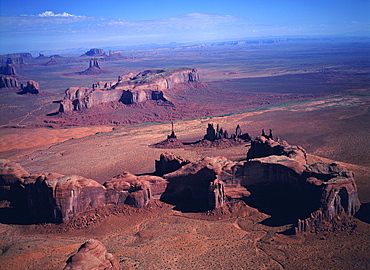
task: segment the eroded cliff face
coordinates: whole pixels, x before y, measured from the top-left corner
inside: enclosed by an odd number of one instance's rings
[[[138,176],[125,172],[110,179],[102,185],[94,180],[75,175],[63,175],[56,173],[42,173],[30,174],[17,163],[4,159],[0,161],[0,199],[10,201],[13,206],[17,207],[27,214],[28,222],[44,222],[61,223],[77,217],[92,210],[109,205],[119,205],[126,204],[135,207],[145,207],[153,199],[159,199],[165,190],[168,182],[160,176],[144,175]]]
[[[25,179],[24,184],[29,210],[32,216],[37,220],[44,220],[48,222],[64,222],[85,212],[96,208],[105,204],[105,188],[94,180],[75,175],[67,176],[56,174],[43,174]]]
[[[0,75],[0,88],[19,88],[19,84],[17,79],[13,77],[10,76]]]
[[[179,68],[180,69],[164,70],[148,70],[135,75],[131,73],[124,76],[119,76],[117,82],[98,82],[93,84],[92,88],[85,88],[71,87],[66,90],[64,99],[60,104],[59,112],[65,112],[76,111],[89,108],[98,104],[114,101],[118,101],[128,105],[130,104],[143,102],[147,100],[165,100],[164,91],[174,88],[177,84],[184,83],[189,84],[199,82],[199,75],[195,69]]]
[[[360,205],[353,173],[337,163],[319,163],[307,164],[304,148],[267,138],[257,138],[252,143],[247,160],[236,162],[223,157],[206,157],[194,163],[170,153],[162,154],[160,160],[156,162],[156,173],[161,176],[147,175],[136,175],[125,172],[110,179],[102,185],[93,180],[78,176],[67,176],[54,173],[28,174],[20,165],[8,160],[0,160],[0,193],[3,199],[9,200],[18,207],[24,207],[36,222],[63,222],[100,207],[125,204],[135,207],[145,207],[154,199],[160,199],[175,206],[180,211],[202,211],[213,210],[237,199],[242,199],[249,205],[272,216],[278,215],[289,219],[289,223],[297,223],[297,233],[327,228],[339,221],[343,224],[351,219],[359,209]]]

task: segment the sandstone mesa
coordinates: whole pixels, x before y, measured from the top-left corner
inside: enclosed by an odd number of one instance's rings
[[[0,161],[0,190],[1,199],[9,200],[15,205],[27,210],[34,222],[65,222],[100,207],[125,204],[138,208],[147,206],[151,201],[159,199],[170,204],[183,211],[205,211],[215,209],[234,200],[242,199],[246,201],[257,199],[261,191],[274,202],[279,202],[277,197],[282,196],[293,202],[298,212],[294,215],[297,225],[296,229],[297,233],[320,229],[331,224],[337,217],[343,221],[350,219],[358,210],[360,205],[353,173],[340,165],[319,162],[307,165],[305,150],[301,147],[290,145],[284,141],[275,140],[266,136],[260,136],[253,140],[245,161],[230,161],[224,157],[206,157],[194,163],[169,153],[164,153],[156,163],[155,175],[136,175],[126,172],[112,178],[101,185],[94,180],[75,175],[67,176],[54,173],[43,173],[29,174],[18,164],[5,159]]]
[[[167,70],[147,70],[135,75],[131,73],[124,76],[119,76],[117,81],[101,82],[94,83],[91,88],[85,87],[71,87],[66,90],[64,99],[60,103],[60,107],[59,112],[68,112],[77,111],[90,108],[95,105],[114,101],[118,101],[128,105],[143,102],[147,100],[159,100],[166,101],[164,91],[174,88],[177,84],[188,83],[195,83],[199,82],[199,76],[196,69],[182,68]],[[90,63],[93,69],[98,69],[97,65],[97,61],[93,60]]]

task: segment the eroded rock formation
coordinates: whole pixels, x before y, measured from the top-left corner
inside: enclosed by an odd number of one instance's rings
[[[275,207],[282,207],[285,205],[278,205],[278,201],[285,201],[287,209],[274,209],[278,212],[282,210],[286,213],[291,210],[293,216],[299,218],[297,231],[301,232],[318,229],[326,223],[331,224],[335,218],[343,215],[350,219],[358,209],[360,205],[353,173],[338,164],[321,163],[307,164],[305,151],[302,147],[296,146],[292,146],[285,142],[274,141],[263,136],[261,136],[252,141],[251,147],[247,155],[248,161],[238,165],[234,169],[234,176],[239,179],[240,184],[248,189],[253,197],[253,190],[258,194],[269,197],[269,201],[276,205]],[[269,204],[270,208],[275,206]],[[256,195],[256,200],[260,196]]]
[[[19,164],[9,160],[4,159],[0,159],[0,200],[10,200],[11,198],[9,197],[11,189],[12,188],[14,188],[17,183],[23,183],[23,179],[30,176],[30,174],[25,170]]]
[[[235,133],[229,134],[227,130],[225,130],[217,124],[216,129],[215,129],[213,124],[209,123],[207,129],[206,128],[206,133],[204,136],[204,140],[207,140],[213,142],[218,140],[227,139],[240,139],[246,141],[250,141],[251,139],[250,135],[247,133],[242,133],[242,131],[239,125],[238,124],[235,130]]]
[[[24,185],[30,213],[35,220],[40,220],[59,223],[64,222],[72,218],[76,217],[80,214],[96,208],[105,205],[105,188],[94,180],[75,175],[69,176],[65,176],[57,174],[43,174],[39,175],[34,175],[24,180]]]
[[[70,257],[67,261],[67,265],[62,270],[88,270],[92,269],[101,270],[119,270],[121,269],[118,262],[111,253],[108,253],[106,247],[99,241],[94,239],[90,239],[83,244],[81,246],[76,254]]]
[[[91,49],[84,54],[80,56],[98,57],[99,56],[106,56],[106,54],[104,50],[102,49],[96,48],[92,48],[94,49]]]
[[[94,105],[114,101],[118,101],[128,105],[143,102],[147,100],[159,100],[166,101],[163,91],[173,88],[176,84],[183,83],[195,83],[199,81],[199,75],[195,69],[180,68],[179,69],[165,70],[148,70],[138,74],[137,75],[129,74],[125,76],[119,76],[117,82],[99,82],[94,84],[92,88],[83,88],[71,87],[66,90],[66,94],[64,99],[60,104],[60,112],[78,111],[83,109],[90,108]],[[95,62],[89,62],[93,69],[98,69]]]
[[[8,63],[2,66],[0,66],[0,74],[9,75],[9,76],[13,76],[17,75],[15,66],[12,64],[8,64]]]
[[[190,161],[182,158],[183,157],[176,156],[172,153],[166,152],[160,155],[160,159],[155,161],[155,174],[161,176],[175,171],[181,168],[181,167],[190,163]]]
[[[283,142],[277,141],[262,135],[256,138],[255,140],[251,141],[251,147],[247,154],[247,159],[250,159],[270,156],[273,155],[282,156],[286,156],[294,159],[298,162],[302,164],[307,164],[306,157],[306,151],[302,147],[298,146],[290,145],[284,141]]]
[[[166,180],[160,177],[147,175],[137,176],[127,172],[116,176],[104,183],[105,188],[107,189],[106,194],[106,200],[107,204],[113,204],[118,205],[123,204],[127,204],[134,207],[143,207],[147,205],[153,197],[159,199],[160,195],[164,192],[167,184]]]
[[[6,160],[0,160],[0,200],[8,200],[15,206],[22,208],[27,214],[33,222],[48,222],[59,223],[64,222],[95,209],[110,204],[118,205],[125,204],[135,207],[144,207],[153,199],[159,199],[162,194],[166,189],[167,181],[161,177],[150,175],[137,176],[127,172],[112,178],[102,185],[98,183],[94,180],[75,175],[67,176],[55,173],[42,173],[30,174],[22,168],[19,164]]]
[[[279,216],[279,220],[274,222],[276,226],[280,222],[297,223],[297,233],[327,228],[340,220],[342,225],[359,210],[360,205],[353,173],[337,163],[320,163],[307,164],[305,151],[302,147],[290,145],[284,141],[280,142],[261,136],[252,141],[247,160],[235,162],[222,157],[206,157],[194,163],[170,153],[161,154],[160,161],[156,161],[156,174],[161,176],[145,175],[136,175],[126,172],[112,178],[102,185],[93,180],[78,176],[67,176],[51,173],[29,175],[19,164],[5,160],[0,160],[0,181],[2,198],[10,200],[16,204],[27,208],[34,220],[52,222],[63,222],[96,208],[111,205],[127,204],[134,207],[143,207],[149,204],[152,199],[160,199],[167,203],[174,204],[179,211],[204,211],[218,208],[228,201],[241,199],[251,206],[274,217]],[[26,198],[25,202],[17,199]]]
[[[50,58],[50,60],[43,65],[48,66],[58,65],[58,61],[56,60],[54,55],[53,54]]]
[[[0,88],[19,88],[19,84],[17,79],[13,77],[9,76],[0,75]]]
[[[230,161],[223,157],[213,157],[215,158],[206,157],[199,161],[188,164],[173,172],[164,175],[163,177],[168,180],[168,184],[166,190],[162,195],[161,199],[166,202],[177,205],[178,209],[185,211],[203,211],[217,208],[225,203],[225,190],[224,183],[222,180],[222,175],[226,170]]]
[[[32,80],[28,81],[26,86],[21,85],[21,91],[17,94],[28,94],[26,93],[34,94],[38,94],[40,89],[39,83],[36,82]]]
[[[101,68],[99,64],[98,59],[94,58],[95,59],[91,59],[89,63],[89,68],[81,72],[76,72],[76,74],[81,75],[96,75],[101,74],[110,73],[110,71],[105,69]]]

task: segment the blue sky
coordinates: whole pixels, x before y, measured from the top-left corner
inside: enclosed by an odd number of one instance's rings
[[[132,1],[107,0],[103,1],[93,0],[86,1],[82,0],[51,0],[47,1],[33,0],[0,0],[0,53],[52,50],[83,47],[85,48],[147,44],[156,43],[163,44],[173,42],[183,43],[200,42],[229,39],[239,39],[256,37],[300,35],[368,35],[370,22],[370,1],[366,0],[304,0],[229,0],[225,1],[215,0],[179,0],[175,1],[163,0],[144,0]]]

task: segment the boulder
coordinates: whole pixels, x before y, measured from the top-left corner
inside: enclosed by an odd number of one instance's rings
[[[81,246],[76,254],[70,257],[67,261],[67,265],[62,270],[88,270],[92,269],[101,270],[119,270],[121,269],[118,262],[111,253],[108,253],[106,247],[99,241],[94,239],[90,239],[83,244]]]

